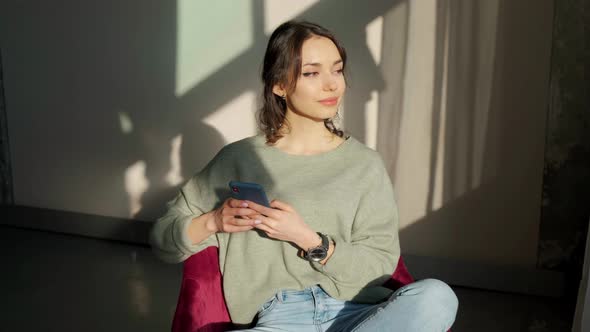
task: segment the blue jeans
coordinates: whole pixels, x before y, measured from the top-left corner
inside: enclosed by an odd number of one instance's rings
[[[448,330],[454,322],[458,306],[457,297],[448,285],[441,281],[433,279],[425,279],[405,286],[399,289],[386,301],[376,304],[364,304],[334,299],[327,294],[318,286],[310,287],[300,291],[280,291],[272,298],[262,305],[258,313],[258,320],[255,328],[239,331],[290,331],[305,332],[368,331],[372,332],[387,331],[411,332],[432,331],[443,332]]]

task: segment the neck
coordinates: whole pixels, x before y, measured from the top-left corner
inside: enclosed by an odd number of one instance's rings
[[[287,109],[286,118],[288,122],[288,126],[282,131],[283,137],[276,142],[275,146],[280,149],[291,154],[306,155],[310,155],[328,151],[339,145],[344,140],[330,131],[325,127],[323,119],[311,119],[297,114]]]

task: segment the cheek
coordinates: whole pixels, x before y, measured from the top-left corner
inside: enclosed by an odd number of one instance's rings
[[[341,90],[343,93],[346,89],[346,81],[344,77],[345,76],[340,76],[339,83]]]
[[[298,99],[300,103],[304,103],[315,100],[315,92],[318,89],[314,87],[313,84],[307,83],[305,84],[299,84],[294,94],[294,97]]]

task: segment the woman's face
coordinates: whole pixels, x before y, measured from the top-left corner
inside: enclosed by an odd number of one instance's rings
[[[300,77],[297,78],[295,90],[290,93],[284,90],[279,90],[277,94],[282,95],[286,93],[288,108],[295,113],[302,116],[319,121],[331,118],[335,116],[345,91],[345,82],[343,74],[343,65],[341,57],[335,44],[329,39],[324,37],[314,36],[307,40],[303,43],[301,53],[302,65]]]

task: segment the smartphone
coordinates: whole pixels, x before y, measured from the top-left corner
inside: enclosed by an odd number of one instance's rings
[[[232,197],[239,200],[248,200],[267,207],[270,207],[270,205],[266,194],[262,186],[256,183],[251,183],[236,181],[230,181],[229,185]]]

